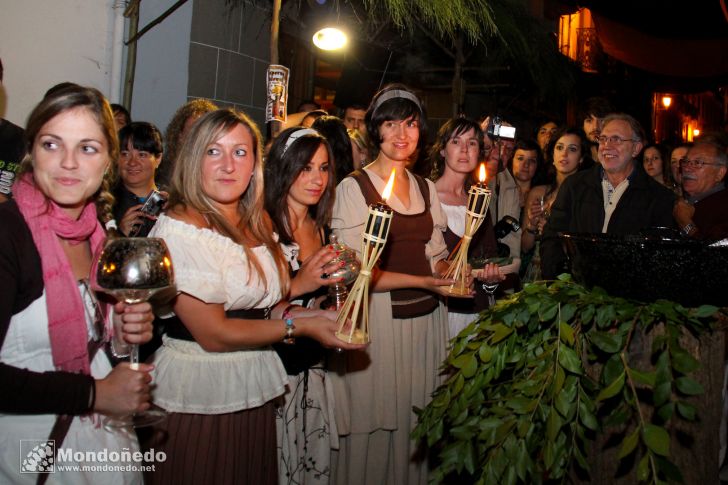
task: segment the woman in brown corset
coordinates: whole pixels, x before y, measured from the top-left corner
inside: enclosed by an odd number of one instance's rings
[[[360,247],[361,233],[367,217],[367,205],[377,201],[393,168],[396,172],[393,193],[388,202],[394,213],[388,240],[377,271],[373,274],[369,313],[370,346],[364,351],[348,352],[331,365],[340,365],[339,375],[343,377],[335,382],[337,424],[341,438],[335,482],[348,484],[423,483],[427,482],[427,462],[417,452],[417,445],[409,435],[417,420],[411,406],[423,407],[441,380],[439,367],[446,356],[447,334],[447,312],[440,298],[453,281],[439,278],[447,269],[447,250],[443,237],[446,221],[433,183],[411,173],[407,168],[419,145],[423,145],[426,137],[426,117],[419,100],[407,87],[394,85],[385,88],[374,96],[365,118],[370,139],[378,154],[372,163],[344,179],[337,188],[332,227],[341,242],[355,249]]]

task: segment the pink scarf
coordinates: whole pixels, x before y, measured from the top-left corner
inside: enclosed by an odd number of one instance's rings
[[[36,247],[40,255],[45,289],[50,341],[54,365],[60,370],[76,373],[90,374],[90,365],[87,346],[88,336],[84,306],[69,262],[61,246],[59,238],[67,240],[72,244],[78,244],[90,239],[92,255],[103,242],[105,234],[98,220],[95,205],[91,202],[87,202],[78,220],[71,219],[66,212],[54,202],[46,197],[37,187],[31,174],[26,173],[14,184],[13,193],[18,207],[30,229]],[[105,324],[109,306],[101,304]]]

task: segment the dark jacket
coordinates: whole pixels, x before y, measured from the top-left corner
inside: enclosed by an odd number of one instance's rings
[[[541,246],[542,270],[544,279],[552,279],[568,269],[564,267],[567,260],[557,233],[566,232],[601,233],[605,216],[602,183],[603,168],[598,163],[593,168],[576,173],[565,180],[551,209],[551,214],[544,230],[544,236]],[[636,167],[629,177],[629,186],[619,200],[607,227],[607,233],[621,235],[636,234],[647,227],[676,227],[672,214],[675,197],[674,193],[651,178],[640,167]]]
[[[728,187],[704,198],[695,203],[695,212],[693,216],[693,221],[697,229],[693,237],[710,241],[722,239],[728,237]]]

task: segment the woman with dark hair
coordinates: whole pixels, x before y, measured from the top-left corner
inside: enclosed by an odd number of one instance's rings
[[[281,300],[288,294],[290,280],[287,262],[263,203],[262,141],[258,128],[246,115],[230,110],[217,110],[202,116],[194,125],[183,145],[172,178],[169,208],[158,220],[150,234],[165,238],[176,267],[176,297],[172,303],[173,317],[166,319],[163,346],[154,354],[155,403],[170,412],[167,422],[161,427],[163,442],[152,444],[167,453],[167,461],[157,465],[151,483],[273,483],[277,482],[275,400],[286,391],[286,371],[270,345],[281,341],[292,344],[297,337],[310,337],[329,347],[361,348],[341,342],[333,335],[337,329],[335,312],[308,310]]]
[[[523,281],[535,281],[541,278],[538,239],[549,216],[550,209],[558,194],[559,189],[565,179],[579,170],[589,153],[589,145],[583,130],[579,128],[561,128],[556,132],[548,146],[547,155],[549,163],[549,172],[550,184],[535,186],[529,195],[526,205],[527,209],[523,225],[524,229],[521,240],[523,253],[533,254],[530,263],[524,270]]]
[[[390,233],[378,267],[373,275],[368,312],[371,344],[365,351],[348,353],[330,361],[336,367],[335,381],[337,424],[341,436],[336,483],[425,483],[427,479],[427,461],[421,456],[415,456],[419,445],[409,438],[416,421],[412,406],[424,407],[441,380],[439,367],[445,357],[448,333],[446,310],[441,298],[454,281],[440,278],[448,269],[446,245],[442,237],[447,224],[434,184],[410,172],[407,168],[418,148],[423,148],[426,140],[426,114],[421,102],[411,90],[401,85],[391,85],[375,95],[365,117],[368,135],[378,149],[377,158],[362,170],[354,172],[338,185],[331,227],[341,242],[357,250],[361,247],[361,233],[367,219],[368,205],[381,200],[381,193],[394,168],[395,174],[393,193],[387,202],[393,211]]]
[[[109,220],[108,178],[119,151],[111,110],[99,90],[72,85],[46,96],[30,114],[25,133],[28,153],[13,187],[14,200],[0,204],[0,278],[4,285],[0,297],[0,388],[0,483],[36,483],[44,464],[68,465],[68,470],[51,475],[52,483],[142,483],[139,471],[99,472],[81,470],[96,463],[78,457],[100,452],[121,456],[121,470],[140,464],[122,458],[140,450],[133,433],[108,431],[101,426],[102,415],[121,416],[149,409],[151,366],[140,364],[134,369],[126,362],[113,367],[107,351],[119,358],[129,351],[127,343],[141,344],[151,339],[153,317],[150,304],[109,304],[88,287],[93,255],[103,244],[104,231],[98,219]],[[71,459],[49,456],[46,440],[54,440],[55,450],[72,449]],[[37,440],[24,450],[23,440]]]
[[[327,243],[335,189],[335,172],[331,149],[326,139],[314,130],[295,126],[283,131],[274,140],[264,167],[265,203],[281,242],[292,276],[292,289],[288,297],[292,302],[308,308],[315,308],[326,293],[326,285],[332,282],[326,275],[339,267],[328,267],[327,263],[336,256]],[[278,344],[274,346],[285,366],[288,376],[288,389],[276,414],[279,454],[279,483],[328,483],[330,476],[330,456],[332,445],[338,443],[333,407],[331,384],[323,362],[325,356],[323,347],[311,339],[299,338],[294,345]]]
[[[430,159],[432,166],[431,179],[435,181],[435,185],[442,208],[447,216],[447,229],[444,236],[448,249],[452,253],[465,232],[468,191],[475,182],[473,174],[483,153],[484,136],[479,124],[475,121],[467,118],[455,118],[447,121],[440,129],[435,142],[430,151]],[[478,278],[483,284],[476,284],[476,295],[474,299],[452,298],[447,301],[450,337],[454,337],[475,319],[477,313],[488,307],[491,301],[487,292],[492,295],[500,282],[505,278],[501,273],[497,264],[488,263],[478,273]],[[468,257],[483,260],[497,256],[497,249],[491,214],[488,212],[481,226],[473,236],[469,248]]]
[[[129,235],[134,228],[136,236],[144,237],[148,234],[156,219],[140,210],[147,199],[157,187],[155,183],[155,175],[162,159],[162,136],[160,132],[153,124],[146,122],[134,122],[118,131],[121,150],[118,165],[118,179],[114,194],[115,198],[114,217],[122,234]]]
[[[323,116],[328,116],[328,114],[325,110],[319,109],[314,110],[310,111],[303,117],[301,121],[301,125],[305,127],[312,127],[313,123],[319,118]]]
[[[519,140],[515,143],[513,155],[507,163],[507,168],[517,184],[519,191],[519,200],[522,211],[523,209],[529,192],[532,186],[532,182],[543,165],[541,151],[538,145],[533,140]],[[519,220],[523,222],[523,214]]]
[[[665,144],[654,143],[646,145],[642,152],[642,159],[645,172],[658,182],[663,185],[674,191],[677,184],[673,178],[672,171],[668,165],[670,158],[670,149]]]
[[[544,119],[541,123],[536,131],[536,140],[541,151],[544,156],[546,152],[548,144],[550,143],[552,137],[558,129],[558,124],[552,119]]]
[[[335,178],[334,185],[338,184],[344,178],[355,169],[352,156],[352,143],[347,132],[346,127],[341,119],[334,116],[326,115],[315,120],[312,127],[327,139],[332,153],[335,170]]]

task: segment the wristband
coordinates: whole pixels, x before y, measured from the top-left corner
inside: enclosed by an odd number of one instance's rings
[[[96,398],[96,380],[94,379],[91,385],[90,390],[89,401],[88,406],[89,412],[93,412],[95,404]]]

